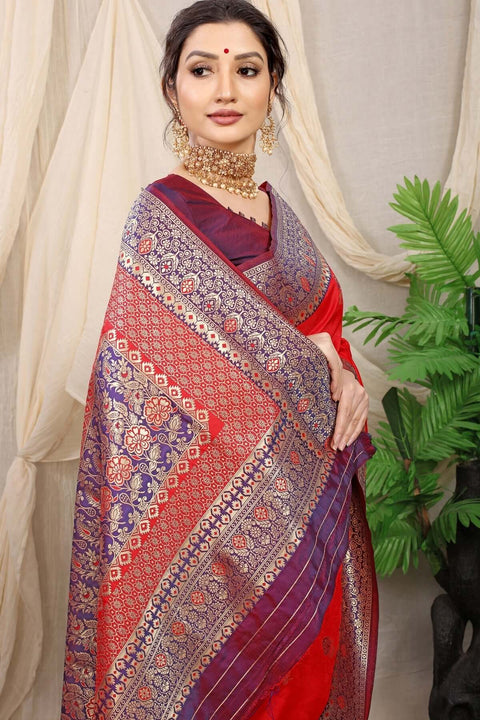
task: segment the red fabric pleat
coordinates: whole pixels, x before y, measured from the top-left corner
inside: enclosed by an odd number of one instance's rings
[[[329,697],[334,667],[339,645],[340,626],[342,606],[342,588],[341,579],[342,571],[340,567],[337,577],[333,596],[324,616],[321,631],[307,651],[283,679],[281,684],[274,689],[269,697],[264,700],[249,720],[318,720],[325,707]]]

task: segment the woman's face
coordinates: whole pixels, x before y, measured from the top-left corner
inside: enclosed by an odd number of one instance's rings
[[[235,152],[253,152],[256,132],[266,118],[268,103],[273,91],[266,53],[260,41],[248,25],[240,22],[226,23],[211,23],[198,26],[185,41],[179,61],[175,89],[172,93],[172,99],[177,105],[183,120],[188,129],[191,144],[215,146]]]

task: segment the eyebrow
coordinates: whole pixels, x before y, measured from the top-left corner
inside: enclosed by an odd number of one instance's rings
[[[186,57],[185,62],[191,57],[196,55],[204,58],[211,59],[219,59],[219,56],[215,54],[203,51],[198,50],[194,50]],[[252,51],[235,55],[233,59],[238,60],[246,59],[252,57],[256,57],[260,59],[263,64],[264,60],[260,54],[256,51]]]

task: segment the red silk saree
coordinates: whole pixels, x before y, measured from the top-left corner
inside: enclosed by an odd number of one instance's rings
[[[335,419],[327,362],[305,333],[328,331],[345,362],[352,365],[347,345],[341,340],[341,295],[334,276],[294,213],[280,196],[267,186],[272,205],[272,246],[260,261],[236,267],[171,199],[158,183],[141,192],[127,219],[115,279],[88,392],[75,516],[62,720],[238,720],[276,718],[364,720],[368,715],[375,653],[377,607],[372,557],[357,476],[373,450],[365,433],[341,453],[332,452],[329,442]],[[322,692],[310,690],[317,681]]]

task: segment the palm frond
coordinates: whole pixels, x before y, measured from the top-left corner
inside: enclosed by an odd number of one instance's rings
[[[457,302],[451,305],[447,302],[442,302],[440,289],[423,282],[413,274],[410,278],[410,291],[405,312],[401,319],[408,328],[403,335],[404,340],[412,341],[422,347],[430,342],[439,347],[448,339],[455,341],[468,335],[468,325],[462,305]],[[399,322],[394,329],[399,328]]]
[[[480,529],[480,499],[456,500],[452,499],[446,503],[437,517],[432,524],[431,534],[433,541],[437,547],[441,547],[447,543],[455,543],[458,524],[459,523],[466,527],[472,524]]]
[[[408,501],[409,494],[405,492],[401,496],[401,492],[398,488],[396,492],[397,497],[394,501],[390,494],[378,497],[371,501],[367,506],[367,517],[373,537],[375,542],[379,542],[390,534],[390,528],[398,519],[411,521],[412,517],[412,513],[409,508],[399,505],[398,498]],[[413,520],[415,521],[417,515],[413,512]]]
[[[388,534],[392,523],[399,518],[413,522],[422,514],[424,509],[430,508],[443,497],[444,491],[439,487],[437,482],[428,492],[419,489],[418,480],[412,482],[406,471],[401,477],[401,485],[392,485],[382,493],[374,494],[370,491],[367,497],[367,515],[372,530],[378,539]]]
[[[415,264],[418,275],[428,282],[444,289],[447,285],[456,292],[467,285],[475,285],[475,280],[470,273],[472,266],[478,265],[478,256],[475,250],[471,218],[464,209],[457,217],[458,197],[451,198],[450,189],[440,199],[440,183],[436,184],[431,193],[428,182],[415,177],[413,183],[404,177],[405,186],[397,186],[398,191],[394,196],[396,202],[391,203],[391,207],[412,222],[389,227],[402,241],[401,246],[414,253],[407,257]]]
[[[437,463],[436,461],[430,461],[425,464],[425,470],[420,469],[424,463],[418,459],[416,462],[416,476],[421,493],[421,494],[434,496],[432,495],[439,493],[443,496],[444,491],[439,488],[439,484],[440,473],[431,471],[429,468],[436,467]]]
[[[403,463],[394,453],[392,450],[382,447],[377,447],[376,453],[367,464],[366,483],[366,492],[367,502],[371,497],[372,499],[387,493],[393,487],[406,485],[408,481]]]
[[[394,505],[396,514],[405,518],[417,516],[419,512],[424,508],[429,509],[443,497],[444,491],[438,488],[430,492],[423,492],[414,487],[415,482],[411,482],[408,489],[408,494],[399,489],[391,490],[389,494],[389,502],[393,508]]]
[[[405,388],[401,389],[393,387],[383,396],[382,402],[391,430],[395,442],[402,458],[411,461],[414,457],[413,442],[418,433],[418,427],[420,420],[422,411],[422,407],[418,400]]]
[[[480,369],[477,364],[476,370],[456,378],[455,382],[446,382],[439,378],[434,378],[431,392],[422,411],[422,419],[416,447],[416,451],[419,458],[440,460],[467,452],[475,448],[480,430]]]
[[[473,372],[478,366],[478,359],[471,353],[452,342],[451,344],[445,343],[442,347],[430,346],[415,347],[404,338],[394,337],[390,342],[389,357],[395,365],[389,372],[389,377],[393,380],[399,380],[403,382],[420,382],[434,375],[444,375],[451,380],[455,374],[461,376],[464,372]]]
[[[375,441],[375,447],[383,447],[391,451],[391,452],[396,453],[397,449],[390,425],[384,421],[379,421],[377,429],[377,435]]]
[[[376,570],[380,576],[384,576],[392,574],[395,569],[401,567],[404,573],[408,571],[411,561],[416,568],[418,565],[418,555],[422,539],[419,526],[403,519],[396,519],[390,526],[388,535],[374,543],[374,557]]]
[[[376,336],[375,346],[377,345],[393,333],[402,322],[401,318],[393,316],[389,316],[379,313],[365,311],[361,311],[355,306],[350,306],[344,315],[344,326],[357,325],[353,329],[353,333],[373,324],[373,328],[364,341],[365,344],[369,342]]]
[[[420,547],[426,558],[431,568],[433,576],[435,576],[442,571],[447,570],[447,561],[441,547],[438,546],[433,539],[431,530],[423,541]]]
[[[380,423],[374,441],[378,451],[367,467],[367,517],[371,527],[377,571],[382,575],[390,574],[399,566],[406,572],[411,564],[417,565],[419,552],[424,551],[434,573],[446,569],[445,544],[455,540],[458,524],[480,526],[480,500],[449,501],[432,525],[427,512],[443,497],[444,492],[439,483],[438,462],[444,459],[466,459],[480,455],[480,328],[474,312],[469,312],[480,276],[480,234],[473,234],[471,219],[465,210],[458,212],[458,199],[448,189],[443,195],[439,182],[431,190],[428,182],[415,177],[398,186],[392,207],[409,222],[390,228],[400,239],[416,269],[410,277],[410,288],[405,311],[401,316],[391,316],[378,312],[362,312],[355,306],[346,311],[345,324],[356,330],[368,330],[366,342],[374,341],[376,345],[387,339],[389,356],[394,366],[389,374],[391,379],[414,383],[430,390],[426,402],[422,405],[408,389],[391,388],[383,400],[388,423]]]

